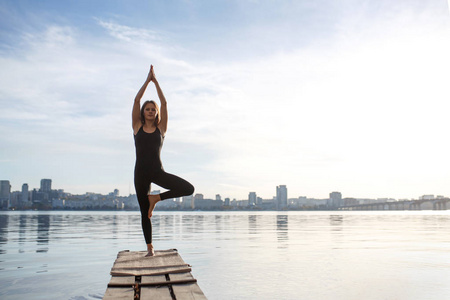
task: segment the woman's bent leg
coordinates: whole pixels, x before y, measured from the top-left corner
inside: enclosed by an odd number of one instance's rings
[[[173,198],[179,198],[177,197],[192,195],[194,192],[194,186],[187,181],[175,175],[162,171],[156,175],[153,182],[159,186],[169,190],[160,194],[160,199],[163,200]]]

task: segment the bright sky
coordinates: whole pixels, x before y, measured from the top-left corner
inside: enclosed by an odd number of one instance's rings
[[[327,198],[331,191],[340,191],[344,197],[373,198],[416,198],[424,194],[450,196],[449,80],[450,76],[450,21],[447,1],[399,0],[366,1],[362,0],[237,1],[58,1],[0,1],[0,180],[10,180],[13,190],[19,190],[24,182],[37,189],[42,178],[52,178],[54,187],[78,194],[89,192],[109,193],[118,187],[122,196],[134,193],[133,178],[135,155],[130,109],[152,63],[169,105],[169,124],[162,155],[165,170],[185,178],[194,184],[197,192],[213,199],[217,193],[223,197],[246,199],[251,191],[264,198],[273,198],[277,185],[287,185],[289,198],[301,196]],[[143,99],[158,99],[154,87],[150,85]]]

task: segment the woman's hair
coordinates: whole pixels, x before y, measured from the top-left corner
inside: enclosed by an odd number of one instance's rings
[[[155,126],[158,126],[161,120],[159,107],[155,101],[153,100],[147,100],[149,101],[145,101],[141,108],[140,115],[142,125],[143,124],[145,124],[144,110],[145,110],[146,105],[150,104],[151,103],[155,105],[156,110],[157,114],[154,123]]]

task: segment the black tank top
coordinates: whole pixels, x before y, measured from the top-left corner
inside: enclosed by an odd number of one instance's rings
[[[136,153],[136,160],[135,171],[143,172],[148,173],[154,173],[163,169],[162,163],[160,158],[160,154],[164,139],[158,127],[153,133],[145,133],[142,125],[135,136],[134,134]]]

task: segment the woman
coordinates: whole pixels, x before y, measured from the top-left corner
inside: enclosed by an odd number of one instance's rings
[[[152,65],[145,82],[135,97],[132,113],[132,126],[134,131],[134,135],[136,151],[136,159],[134,179],[136,192],[140,207],[142,227],[147,247],[148,252],[146,256],[154,256],[154,251],[152,244],[152,227],[150,219],[157,202],[167,199],[190,195],[194,193],[194,188],[190,183],[183,179],[174,175],[164,172],[160,158],[160,154],[168,124],[167,102],[157,80]],[[161,103],[161,110],[155,101],[146,101],[140,110],[140,101],[150,81],[154,83]],[[167,192],[155,195],[149,195],[151,182],[168,190]]]

